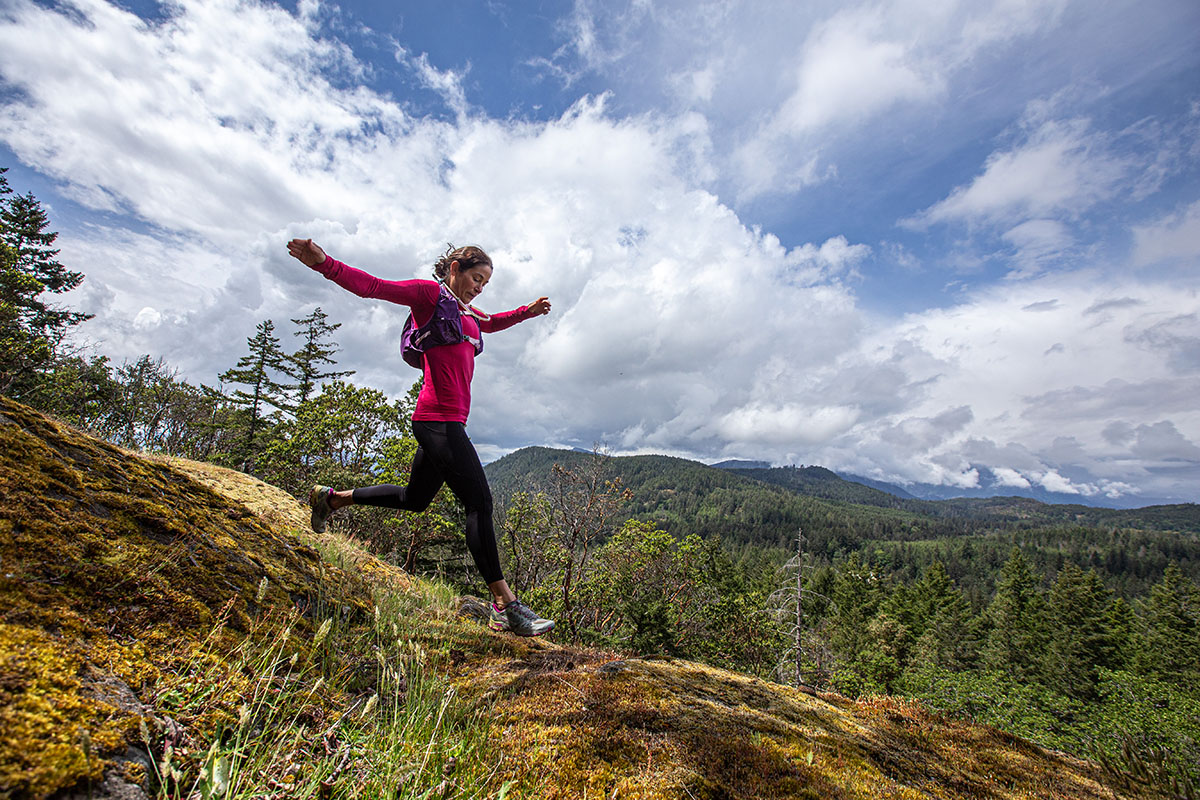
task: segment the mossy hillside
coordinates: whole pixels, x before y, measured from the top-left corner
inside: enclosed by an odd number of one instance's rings
[[[242,503],[197,482],[167,463],[139,458],[53,422],[23,406],[0,397],[0,795],[39,796],[89,780],[96,781],[139,741],[140,722],[154,716],[147,704],[164,673],[180,671],[195,654],[189,647],[213,631],[219,615],[227,637],[246,633],[262,606],[310,610],[334,596],[329,586],[347,587],[353,580],[322,562],[316,549],[297,540],[284,525],[272,525]],[[371,597],[361,590],[344,592],[336,601],[348,608],[367,609]],[[312,627],[302,613],[293,624],[298,635]]]
[[[621,659],[615,654],[496,634],[460,615],[453,597],[433,584],[412,580],[336,535],[295,537],[306,521],[305,509],[286,495],[247,476],[207,465],[135,457],[65,429],[17,405],[0,401],[0,554],[6,579],[0,590],[0,695],[0,796],[38,797],[93,781],[117,768],[137,782],[137,768],[118,759],[140,741],[139,722],[149,719],[158,752],[162,753],[161,719],[184,729],[197,766],[222,725],[236,724],[240,707],[284,717],[263,705],[288,684],[287,653],[298,654],[308,682],[294,715],[300,740],[256,760],[262,795],[311,797],[319,784],[368,796],[416,796],[435,786],[435,796],[494,797],[511,781],[506,797],[552,798],[868,798],[883,797],[1112,798],[1096,781],[1096,768],[984,727],[946,720],[889,697],[853,702],[835,695],[817,696],[711,667],[675,660]],[[382,652],[354,644],[364,627],[373,641],[395,639],[380,664],[406,669],[412,686],[418,661],[447,675],[443,704],[449,736],[414,745],[396,710],[367,747],[340,734],[354,766],[338,778],[315,731],[362,713],[362,702],[374,687],[382,708],[403,704],[372,671],[356,688],[347,676]],[[236,653],[276,616],[285,617],[293,639],[269,659],[283,675],[257,674]],[[342,658],[334,671],[316,669],[312,627],[298,611],[315,609],[317,619],[346,620]],[[379,743],[419,750],[419,767],[383,781],[372,771],[397,763],[381,758]],[[461,729],[476,744],[460,749],[453,739]],[[335,676],[320,688],[310,680],[319,674]],[[266,598],[256,599],[262,577],[268,577]],[[83,574],[107,569],[105,581]],[[480,776],[469,790],[465,773]],[[462,752],[452,774],[451,752]],[[388,790],[362,793],[368,783]]]
[[[502,775],[519,783],[522,796],[557,798],[909,798],[1114,798],[1099,782],[1095,765],[1037,746],[987,727],[944,719],[913,703],[882,697],[853,701],[833,694],[816,696],[791,688],[691,662],[663,659],[604,660],[603,655],[532,642],[514,643],[516,659],[464,659],[455,668],[454,677],[464,688],[463,695],[488,698],[505,752],[521,755],[506,761]]]

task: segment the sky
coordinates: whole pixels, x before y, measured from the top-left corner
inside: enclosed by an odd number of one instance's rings
[[[1200,6],[1193,0],[910,0],[781,2],[728,0],[318,2],[0,0],[0,161],[14,190],[34,193],[48,209],[64,263],[88,276],[64,301],[94,315],[79,335],[116,363],[150,353],[207,385],[237,361],[261,320],[272,319],[292,350],[292,320],[319,306],[338,324],[339,368],[357,370],[352,381],[401,397],[417,377],[397,352],[406,308],[352,296],[287,256],[286,240],[309,236],[335,257],[385,279],[425,278],[448,242],[484,246],[496,269],[477,306],[501,312],[549,295],[553,313],[490,336],[477,362],[468,430],[485,462],[523,446],[604,447],[617,454],[663,453],[712,462],[733,458],[814,465],[893,482],[1045,489],[1092,502],[1200,501]]]

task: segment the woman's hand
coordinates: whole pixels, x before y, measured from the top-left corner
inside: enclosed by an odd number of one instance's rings
[[[538,316],[550,313],[551,305],[548,297],[541,297],[527,306],[527,313],[531,316]]]
[[[311,239],[294,239],[288,242],[287,247],[290,255],[310,267],[315,267],[323,264],[326,259],[326,255],[322,248],[314,243]]]

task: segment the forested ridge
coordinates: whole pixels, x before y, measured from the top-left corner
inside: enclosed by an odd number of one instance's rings
[[[833,563],[853,553],[889,569],[900,579],[912,579],[937,560],[959,584],[980,599],[990,593],[996,574],[1014,546],[1022,548],[1040,573],[1054,573],[1069,561],[1084,569],[1097,568],[1116,592],[1126,597],[1143,594],[1172,562],[1194,581],[1200,578],[1200,505],[1186,504],[1120,510],[1074,505],[1059,506],[1019,497],[930,501],[902,499],[842,478],[822,467],[728,470],[669,456],[618,456],[608,460],[608,475],[620,479],[630,496],[621,513],[654,524],[680,537],[692,534],[717,539],[732,549],[752,547],[791,551],[798,530],[804,530],[806,552],[820,563]],[[515,491],[539,491],[551,474],[553,465],[578,466],[590,458],[586,453],[529,446],[486,466],[495,497],[503,504]]]
[[[1071,503],[1048,503],[1020,496],[999,496],[984,498],[958,498],[942,500],[924,500],[902,497],[841,477],[831,470],[817,466],[800,467],[792,466],[764,469],[734,469],[728,471],[756,480],[781,486],[807,495],[857,504],[899,509],[933,517],[962,517],[991,522],[1009,522],[1031,525],[1051,523],[1071,523],[1096,526],[1111,526],[1157,530],[1200,532],[1200,507],[1193,503],[1145,506],[1131,509],[1114,509]]]

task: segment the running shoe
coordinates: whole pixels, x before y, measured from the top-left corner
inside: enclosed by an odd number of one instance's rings
[[[309,504],[312,509],[310,523],[312,530],[317,533],[325,533],[328,517],[334,512],[328,501],[329,496],[334,490],[330,487],[317,485],[310,491]]]
[[[492,602],[489,625],[492,630],[501,631],[509,631],[517,635],[526,637],[539,636],[553,629],[554,621],[541,618],[526,605],[518,600],[514,600],[502,608]]]

